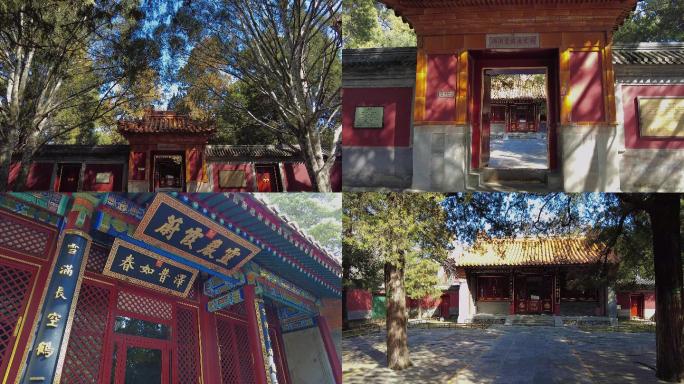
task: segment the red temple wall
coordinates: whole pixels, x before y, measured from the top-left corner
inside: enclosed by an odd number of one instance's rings
[[[655,310],[656,306],[656,303],[655,292],[644,292],[644,308],[647,309],[651,309]]]
[[[254,184],[253,167],[251,163],[231,164],[213,163],[213,174],[212,174],[214,189],[215,192],[249,192],[254,190]],[[226,171],[229,170],[239,170],[245,172],[245,188],[221,188],[219,182],[220,171]]]
[[[684,97],[684,85],[622,85],[622,101],[624,116],[624,125],[625,147],[630,148],[676,149],[684,149],[684,138],[660,138],[640,137],[639,120],[637,102],[637,98],[645,96],[654,97],[671,97],[673,96]]]
[[[348,311],[372,311],[372,304],[373,296],[371,292],[365,290],[359,289],[351,289],[346,292],[346,306]]]
[[[283,179],[284,179],[285,187],[288,192],[297,191],[312,191],[312,186],[305,164],[301,163],[283,163],[284,172]]]
[[[570,61],[570,93],[573,97],[573,102],[571,114],[571,121],[576,122],[598,122],[605,121],[605,114],[602,79],[602,65],[600,57],[600,52],[579,51],[577,52],[571,52]]]
[[[31,164],[26,182],[26,189],[30,191],[46,191],[50,190],[50,185],[54,164],[52,163],[43,163],[40,162]],[[11,188],[19,175],[20,169],[20,162],[15,162],[10,166],[9,183],[9,187]]]
[[[454,121],[456,116],[455,99],[456,85],[457,63],[457,57],[453,55],[437,54],[439,55],[428,55],[427,59],[428,63],[426,85],[426,101],[425,120],[450,122]],[[454,96],[446,97],[439,97],[440,91],[447,92],[452,92]]]
[[[105,192],[118,191],[123,191],[123,169],[121,164],[86,164],[84,173],[83,186],[83,191]],[[101,173],[110,171],[111,175],[109,183],[96,184],[96,177],[97,173]]]
[[[347,88],[343,90],[343,124],[342,141],[344,146],[393,147],[407,147],[410,143],[410,133],[412,106],[413,88],[399,88]],[[367,128],[354,128],[355,108],[361,106],[384,106],[383,129]]]

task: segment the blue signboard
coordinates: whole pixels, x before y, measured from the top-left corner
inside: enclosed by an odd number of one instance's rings
[[[35,339],[28,360],[28,364],[21,383],[53,383],[56,379],[56,372],[60,371],[64,361],[67,346],[68,334],[71,328],[76,302],[82,279],[85,266],[84,256],[88,254],[91,242],[88,236],[77,230],[65,230],[58,246],[59,253],[56,258],[44,300],[40,319]]]
[[[197,275],[198,271],[138,246],[117,238],[114,242],[102,274],[110,276],[161,292],[183,297],[187,297]]]
[[[227,275],[238,270],[244,264],[250,260],[259,252],[260,248],[240,236],[190,208],[166,194],[159,193],[147,209],[145,215],[136,229],[133,237],[139,240],[218,272]]]

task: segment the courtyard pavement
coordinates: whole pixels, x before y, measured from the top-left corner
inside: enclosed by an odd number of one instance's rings
[[[589,332],[567,327],[544,327],[494,326],[487,329],[409,329],[409,348],[413,367],[397,372],[386,368],[386,346],[384,333],[342,339],[344,383],[374,384],[379,383],[628,383],[659,383],[655,378],[655,335],[651,333]]]
[[[515,168],[538,169],[543,169],[547,168],[547,139],[530,139],[510,138],[505,140],[502,138],[492,138],[490,142],[490,161],[488,166],[491,168]]]

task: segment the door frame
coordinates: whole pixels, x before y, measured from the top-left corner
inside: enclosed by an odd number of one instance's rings
[[[110,369],[109,373],[114,368],[114,383],[119,384],[125,384],[125,372],[128,347],[146,348],[151,349],[161,350],[162,354],[162,371],[161,380],[162,384],[171,383],[174,376],[173,369],[172,352],[173,348],[171,340],[163,340],[129,335],[115,334],[112,341],[111,352],[116,348],[117,352],[116,366],[113,366],[114,362],[111,358]]]
[[[481,144],[483,137],[482,109],[484,80],[484,69],[525,68],[546,68],[547,106],[547,140],[548,166],[547,171],[553,171],[558,169],[558,131],[560,123],[560,89],[559,76],[560,54],[558,49],[523,49],[515,51],[501,50],[469,50],[469,84],[468,88],[469,109],[468,114],[471,127],[470,154],[470,170],[483,169]]]
[[[645,301],[644,294],[642,293],[637,293],[635,294],[630,294],[630,318],[632,318],[632,314],[631,312],[632,308],[632,304],[636,299],[637,309],[637,317],[641,319],[644,319],[644,309]]]
[[[156,189],[156,156],[161,155],[173,156],[177,155],[181,156],[181,165],[180,163],[181,171],[180,175],[181,179],[181,187],[179,192],[185,192],[187,180],[186,179],[186,162],[185,151],[181,150],[156,150],[150,152],[150,162],[151,166],[150,179],[150,191],[155,193]]]

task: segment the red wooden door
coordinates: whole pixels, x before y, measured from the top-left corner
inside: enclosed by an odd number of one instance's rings
[[[11,353],[20,334],[21,323],[24,319],[26,307],[30,298],[30,294],[36,282],[36,272],[34,268],[16,263],[4,260],[0,258],[0,367],[0,373],[7,372]]]
[[[482,114],[482,119],[481,130],[482,134],[481,149],[481,167],[487,167],[490,157],[490,143],[491,121],[491,75],[485,70],[483,73],[483,85]]]
[[[258,192],[272,192],[272,184],[273,176],[269,170],[263,170],[257,173],[257,186]]]
[[[631,317],[634,317],[643,318],[643,296],[641,295],[634,295],[630,296],[630,313]]]
[[[55,191],[60,192],[77,192],[78,188],[79,180],[80,176],[81,164],[59,164],[58,169]]]
[[[155,340],[146,338],[131,336],[116,336],[114,344],[114,383],[119,384],[164,384],[171,383],[171,349],[169,341]]]
[[[444,318],[444,319],[448,319],[449,317],[449,309],[450,303],[448,294],[445,294],[441,296],[440,310],[440,316]]]

